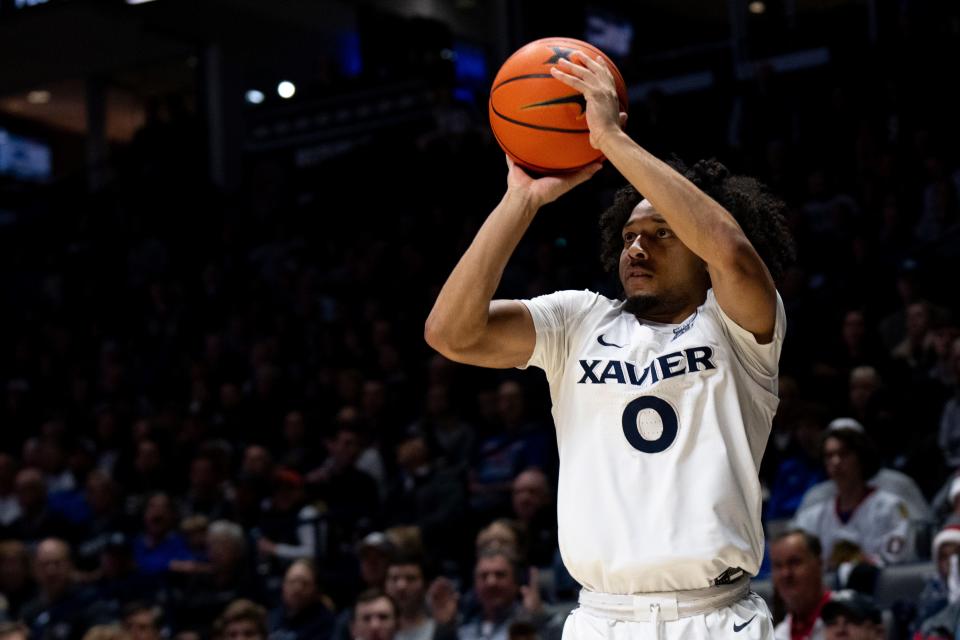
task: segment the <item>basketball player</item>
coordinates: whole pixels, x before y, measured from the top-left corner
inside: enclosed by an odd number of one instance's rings
[[[452,360],[488,367],[539,367],[545,371],[551,392],[560,458],[558,502],[559,545],[566,566],[582,586],[579,608],[565,621],[564,640],[604,638],[773,638],[772,618],[762,599],[748,590],[748,575],[756,573],[762,557],[761,496],[757,473],[777,404],[778,361],[785,330],[784,309],[771,277],[789,260],[793,248],[780,216],[781,205],[750,178],[733,177],[715,160],[678,170],[650,155],[623,132],[613,78],[604,63],[578,54],[551,69],[555,77],[584,95],[591,143],[630,181],[601,219],[605,265],[617,268],[626,300],[612,300],[588,291],[563,291],[529,300],[492,300],[507,261],[538,209],[594,175],[598,164],[571,175],[534,179],[508,160],[507,190],[445,283],[425,326],[426,342]]]

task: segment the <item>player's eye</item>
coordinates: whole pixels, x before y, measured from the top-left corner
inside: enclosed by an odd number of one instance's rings
[[[662,227],[657,229],[656,234],[656,238],[668,238],[673,236],[672,232],[666,228]]]
[[[636,236],[636,234],[631,232],[627,232],[629,233],[624,234],[623,238],[625,243],[631,243],[635,240]]]

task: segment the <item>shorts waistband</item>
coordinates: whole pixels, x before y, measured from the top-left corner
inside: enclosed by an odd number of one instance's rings
[[[605,617],[621,620],[642,621],[660,620],[667,621],[694,616],[731,605],[746,596],[749,591],[749,578],[745,576],[729,584],[700,589],[671,592],[657,592],[629,595],[599,593],[582,589],[579,598],[579,604],[591,613]]]

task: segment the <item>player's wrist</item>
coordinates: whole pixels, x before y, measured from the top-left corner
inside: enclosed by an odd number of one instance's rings
[[[508,188],[502,199],[502,204],[523,214],[529,215],[533,215],[543,204],[535,194],[529,189],[521,187],[513,187]]]
[[[617,144],[618,140],[627,136],[617,123],[600,128],[593,134],[591,141],[592,146],[603,153],[606,157],[608,151],[613,145]]]

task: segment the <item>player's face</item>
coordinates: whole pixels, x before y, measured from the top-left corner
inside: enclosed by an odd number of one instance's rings
[[[822,583],[821,559],[810,551],[802,535],[791,535],[772,543],[771,550],[772,578],[776,589],[787,606],[788,610],[793,610],[821,596],[823,590]]]
[[[635,207],[621,233],[623,243],[619,266],[619,273],[627,298],[646,297],[665,299],[681,296],[700,303],[709,281],[704,263],[678,239],[664,219],[646,199]]]

